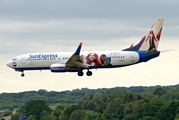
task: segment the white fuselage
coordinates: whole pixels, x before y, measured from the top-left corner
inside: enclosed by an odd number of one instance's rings
[[[80,56],[82,61],[83,61],[83,64],[88,64],[86,65],[91,66],[94,68],[100,68],[117,67],[129,65],[137,63],[139,60],[139,56],[137,52],[131,51],[100,51],[96,52],[81,52]],[[37,69],[41,70],[42,69],[50,69],[50,66],[53,64],[59,63],[64,65],[73,54],[73,52],[60,52],[58,53],[34,53],[21,55],[16,57],[11,61],[7,63],[8,66],[15,69],[22,69],[26,70]],[[89,62],[89,54],[91,53],[95,53],[92,55],[97,55],[95,56],[90,57],[90,58],[94,60],[94,58],[99,60],[97,61],[99,61],[101,65],[97,65],[90,63],[92,64],[87,63],[87,61]],[[110,66],[107,65],[102,62],[102,55],[106,57],[108,60],[108,64],[110,64]]]

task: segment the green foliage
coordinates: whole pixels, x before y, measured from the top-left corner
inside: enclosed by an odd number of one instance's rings
[[[179,114],[177,111],[178,114],[176,114],[175,120],[179,120]]]
[[[29,116],[27,119],[28,120],[36,120],[35,117],[36,116],[30,115]]]
[[[149,116],[146,116],[141,119],[142,120],[157,120],[153,117]]]
[[[12,112],[10,111],[5,111],[4,115],[3,116],[3,117],[12,115]]]
[[[103,120],[107,119],[103,116],[102,117],[100,113],[88,110],[75,110],[70,116],[69,120]]]
[[[135,120],[135,116],[133,115],[128,115],[124,116],[123,120]]]
[[[69,118],[69,120],[81,120],[85,115],[85,111],[83,110],[74,110],[76,111],[72,112]]]
[[[93,111],[85,110],[85,114],[82,118],[82,120],[102,120],[101,115],[101,114]]]
[[[23,106],[26,101],[40,99],[45,101],[50,105],[55,105],[60,103],[75,104],[80,100],[86,97],[92,96],[93,97],[98,97],[102,96],[104,92],[105,92],[107,96],[107,91],[110,95],[110,92],[121,91],[126,91],[126,96],[124,97],[124,101],[129,102],[133,99],[141,99],[141,96],[131,96],[131,93],[141,93],[139,94],[147,93],[148,98],[152,98],[156,99],[159,97],[164,100],[167,99],[174,100],[178,100],[179,98],[179,93],[178,95],[179,89],[179,85],[174,85],[176,86],[169,86],[163,87],[159,86],[145,87],[139,86],[135,87],[133,86],[128,88],[126,87],[117,87],[109,89],[104,88],[100,89],[95,89],[97,90],[85,88],[72,90],[73,91],[64,91],[60,92],[52,91],[48,92],[47,90],[41,89],[37,91],[28,91],[16,93],[4,93],[0,94],[0,109],[8,109],[12,111],[14,108],[18,108],[22,106]],[[106,98],[103,98],[107,100],[108,97],[106,96]],[[155,90],[155,91],[152,90],[156,89]],[[103,100],[104,102],[106,101],[104,100]]]
[[[114,119],[112,118],[121,119],[124,117],[123,114],[123,110],[124,112],[123,108],[124,106],[120,103],[120,99],[116,99],[112,100],[108,103],[106,108],[104,112],[104,116],[105,115],[107,119]]]
[[[162,119],[169,120],[173,120],[175,117],[177,113],[176,111],[178,110],[179,105],[179,101],[171,101],[171,102],[167,104],[162,107],[157,111],[156,118],[159,120],[164,120]]]
[[[96,97],[98,98],[93,98],[94,104],[95,102],[95,107],[94,111],[102,113],[104,112],[102,111],[106,109],[106,105],[102,98],[103,97]]]
[[[46,114],[42,116],[40,120],[57,120],[57,117],[52,115],[48,115]]]
[[[19,120],[20,114],[15,114],[11,116],[11,120]]]
[[[12,108],[12,106],[16,106],[17,108],[20,104],[22,107],[16,111],[16,114],[12,115],[11,120],[18,120],[20,114],[25,113],[29,115],[28,119],[43,120],[117,120],[121,119],[126,120],[175,120],[179,119],[179,93],[178,95],[179,89],[179,85],[176,86],[162,87],[161,86],[147,87],[129,87],[131,88],[120,87],[108,89],[102,88],[104,89],[99,89],[95,90],[86,88],[80,90],[78,89],[71,91],[56,92],[54,91],[47,92],[47,91],[42,89],[36,92],[37,91],[24,92],[16,94],[12,93],[8,94],[4,93],[0,94],[0,107],[5,107],[9,103],[8,107]],[[48,106],[51,104],[56,105],[52,111]],[[22,103],[17,99],[22,98]],[[19,105],[14,105],[15,102]],[[7,115],[10,113],[6,113]]]
[[[155,95],[159,95],[160,96],[166,93],[166,92],[167,91],[162,88],[158,88],[154,90],[153,94]]]
[[[73,111],[80,109],[80,107],[76,105],[71,105],[73,106],[68,106],[64,111],[64,115],[66,116],[70,116]]]
[[[22,106],[22,111],[23,109],[24,113],[28,113],[27,114],[30,118],[30,115],[33,115],[34,116],[36,120],[40,120],[41,117],[45,114],[50,114],[51,112],[51,110],[48,106],[45,101],[41,100],[29,100],[31,101],[27,101],[23,107]]]
[[[146,116],[156,117],[155,116],[156,112],[163,106],[165,105],[163,102],[159,101],[152,101],[147,103],[146,103],[140,106],[139,107],[138,109],[137,118],[142,118]]]
[[[60,115],[64,114],[64,112],[67,108],[68,105],[66,104],[59,104],[53,111],[53,115],[57,117],[57,119]]]

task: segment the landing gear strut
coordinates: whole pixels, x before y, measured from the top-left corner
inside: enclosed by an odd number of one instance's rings
[[[23,71],[22,70],[21,77],[24,77],[25,75]]]

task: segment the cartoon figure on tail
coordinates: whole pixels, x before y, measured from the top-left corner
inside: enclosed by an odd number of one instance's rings
[[[159,44],[162,31],[164,19],[162,18],[160,18],[156,20],[155,23],[154,23],[143,37],[141,40],[138,44],[134,46],[133,43],[129,48],[122,50],[125,51],[140,51],[140,50],[144,51],[142,50],[146,51],[157,50],[158,48],[158,46]]]
[[[157,49],[156,44],[155,46],[155,42],[158,42],[158,40],[155,36],[153,30],[151,30],[150,29],[149,34],[145,42],[149,41],[149,43],[150,47],[149,47],[148,51],[155,49]]]

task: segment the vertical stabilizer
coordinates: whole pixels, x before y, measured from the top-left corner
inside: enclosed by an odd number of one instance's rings
[[[128,50],[130,51],[145,50],[149,50],[147,51],[153,50],[157,50],[158,48],[158,47],[160,40],[161,35],[164,21],[164,18],[160,18],[155,21],[155,22],[150,28],[139,43],[137,45],[133,46],[132,46],[129,48],[123,50],[126,51]]]

